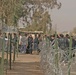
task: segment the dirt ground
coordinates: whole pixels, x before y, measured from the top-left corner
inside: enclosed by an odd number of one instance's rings
[[[40,63],[40,59],[39,55],[35,55],[25,54],[19,54],[18,59],[16,56],[16,60],[13,65],[13,62],[12,65],[12,70],[8,70],[7,73],[7,75],[44,75],[42,69],[41,71]]]
[[[41,64],[40,64],[40,56],[39,55],[33,54],[33,55],[30,55],[30,54],[21,54],[21,53],[19,53],[18,58],[16,57],[16,59],[14,63],[12,62],[12,69],[11,70],[9,70],[9,66],[7,71],[7,74],[6,74],[6,71],[4,71],[5,73],[4,75],[44,75],[44,74],[41,68]],[[72,66],[71,66],[71,75],[76,75],[76,61],[73,61],[74,63],[72,64]],[[62,66],[62,67],[65,67],[63,68],[63,72],[64,74],[63,75],[67,75],[66,73],[68,72],[66,72],[67,71],[68,64],[66,64],[66,66]],[[51,75],[53,75],[52,73]],[[64,72],[64,71],[66,71]],[[0,54],[1,55],[1,54]],[[6,54],[5,55],[6,55]],[[66,72],[66,73],[65,73]]]

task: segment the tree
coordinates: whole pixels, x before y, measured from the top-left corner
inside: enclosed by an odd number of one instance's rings
[[[24,8],[25,12],[23,13],[27,13],[24,15],[27,15],[23,17],[25,22],[28,24],[25,26],[28,26],[24,29],[29,30],[39,30],[40,31],[41,30],[45,32],[43,33],[46,33],[49,26],[49,31],[50,31],[52,26],[51,19],[51,15],[49,13],[49,9],[52,9],[56,7],[59,9],[61,7],[61,3],[59,3],[58,5],[57,0],[26,0],[24,3]],[[29,17],[29,21],[28,19]],[[31,13],[32,13],[32,14],[31,15]]]
[[[0,14],[1,20],[2,18],[5,24],[11,26],[9,25],[13,26],[11,25],[17,26],[17,23],[20,17],[23,17],[23,20],[28,24],[24,27],[26,27],[26,30],[43,30],[45,32],[48,30],[45,28],[49,28],[47,27],[49,24],[50,30],[52,25],[51,21],[51,17],[49,13],[48,12],[49,9],[52,9],[56,7],[59,9],[61,7],[61,3],[57,3],[57,0],[0,0],[0,9],[1,7],[0,12]]]
[[[19,19],[22,15],[23,10],[22,12],[23,8],[22,7],[22,0],[0,0],[0,9],[1,7],[0,12],[0,18],[3,19],[3,20],[5,24],[11,26],[9,25],[13,26],[11,25],[17,25],[18,18]]]

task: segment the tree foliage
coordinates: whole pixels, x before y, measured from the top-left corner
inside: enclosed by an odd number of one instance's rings
[[[39,31],[41,30],[45,32],[48,30],[48,26],[49,27],[49,31],[50,31],[52,26],[51,19],[51,15],[49,13],[49,9],[52,9],[56,7],[59,9],[61,7],[61,3],[58,3],[57,0],[26,0],[23,5],[24,5],[24,9],[25,11],[24,12],[26,16],[24,16],[24,20],[27,24],[27,27],[24,29],[29,30],[38,30],[36,31],[40,30]],[[29,17],[29,21],[28,19]],[[31,15],[31,13],[32,13],[32,14]]]
[[[18,20],[22,15],[22,9],[23,11],[22,6],[22,0],[0,0],[0,18],[3,19],[4,22],[8,25],[12,25],[16,24]]]
[[[55,8],[55,6],[58,6],[58,10],[61,6],[61,3],[58,3],[57,0],[24,0],[24,4],[28,3],[34,5],[46,5],[44,6],[49,7],[52,8],[50,9]]]
[[[19,17],[23,17],[23,20],[28,24],[24,27],[27,27],[24,29],[29,30],[39,30],[40,31],[41,30],[45,32],[47,31],[49,25],[50,30],[49,28],[50,31],[52,25],[51,20],[51,16],[48,11],[50,9],[52,9],[56,7],[59,9],[61,7],[61,3],[58,3],[57,0],[0,0],[0,18],[3,19],[3,20],[5,24],[10,26],[11,25],[15,25],[16,27],[18,20],[21,18]]]

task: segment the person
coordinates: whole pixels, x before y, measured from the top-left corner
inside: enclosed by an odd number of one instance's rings
[[[15,32],[14,35],[14,36],[12,40],[13,40],[13,45],[16,46],[17,42],[17,36]]]
[[[28,49],[30,54],[32,54],[32,49],[33,39],[32,35],[29,35],[28,40]]]
[[[55,35],[51,35],[50,38],[51,45],[54,47],[55,43]]]
[[[22,37],[20,33],[19,34],[19,53],[21,50],[21,39]]]
[[[38,52],[38,47],[39,41],[37,35],[35,33],[34,44],[34,50]]]
[[[75,50],[76,41],[73,36],[71,36],[72,38],[72,57],[75,57],[75,51],[74,48]]]
[[[28,41],[27,34],[24,35],[26,36],[22,36],[21,41],[21,51],[22,53],[26,53],[27,45],[28,45]]]
[[[2,33],[0,33],[0,52],[2,49],[2,42],[3,36],[2,38]]]
[[[66,47],[69,48],[70,38],[70,37],[67,33],[65,37],[66,43]]]
[[[72,48],[75,49],[76,41],[72,35]]]
[[[58,44],[60,49],[64,50],[69,47],[69,43],[67,35],[65,38],[63,34],[60,34],[60,38],[58,40]]]
[[[38,38],[39,42],[38,47],[38,52],[39,54],[42,48],[42,37],[39,33]]]
[[[60,38],[58,40],[58,45],[59,47],[62,51],[61,56],[62,54],[62,60],[60,61],[64,61],[66,63],[68,61],[68,57],[69,53],[68,55],[69,43],[69,35],[65,35],[67,36],[65,38],[63,34],[60,34]]]
[[[5,37],[5,51],[7,51],[8,47],[8,39],[6,35]]]

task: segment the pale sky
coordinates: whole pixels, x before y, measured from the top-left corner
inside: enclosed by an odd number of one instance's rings
[[[76,0],[57,0],[60,1],[62,4],[61,10],[60,8],[59,10],[55,8],[56,9],[51,10],[52,16],[51,14],[52,18],[53,27],[54,29],[56,24],[57,26],[57,30],[58,32],[69,31],[73,29],[75,26],[76,28]]]

